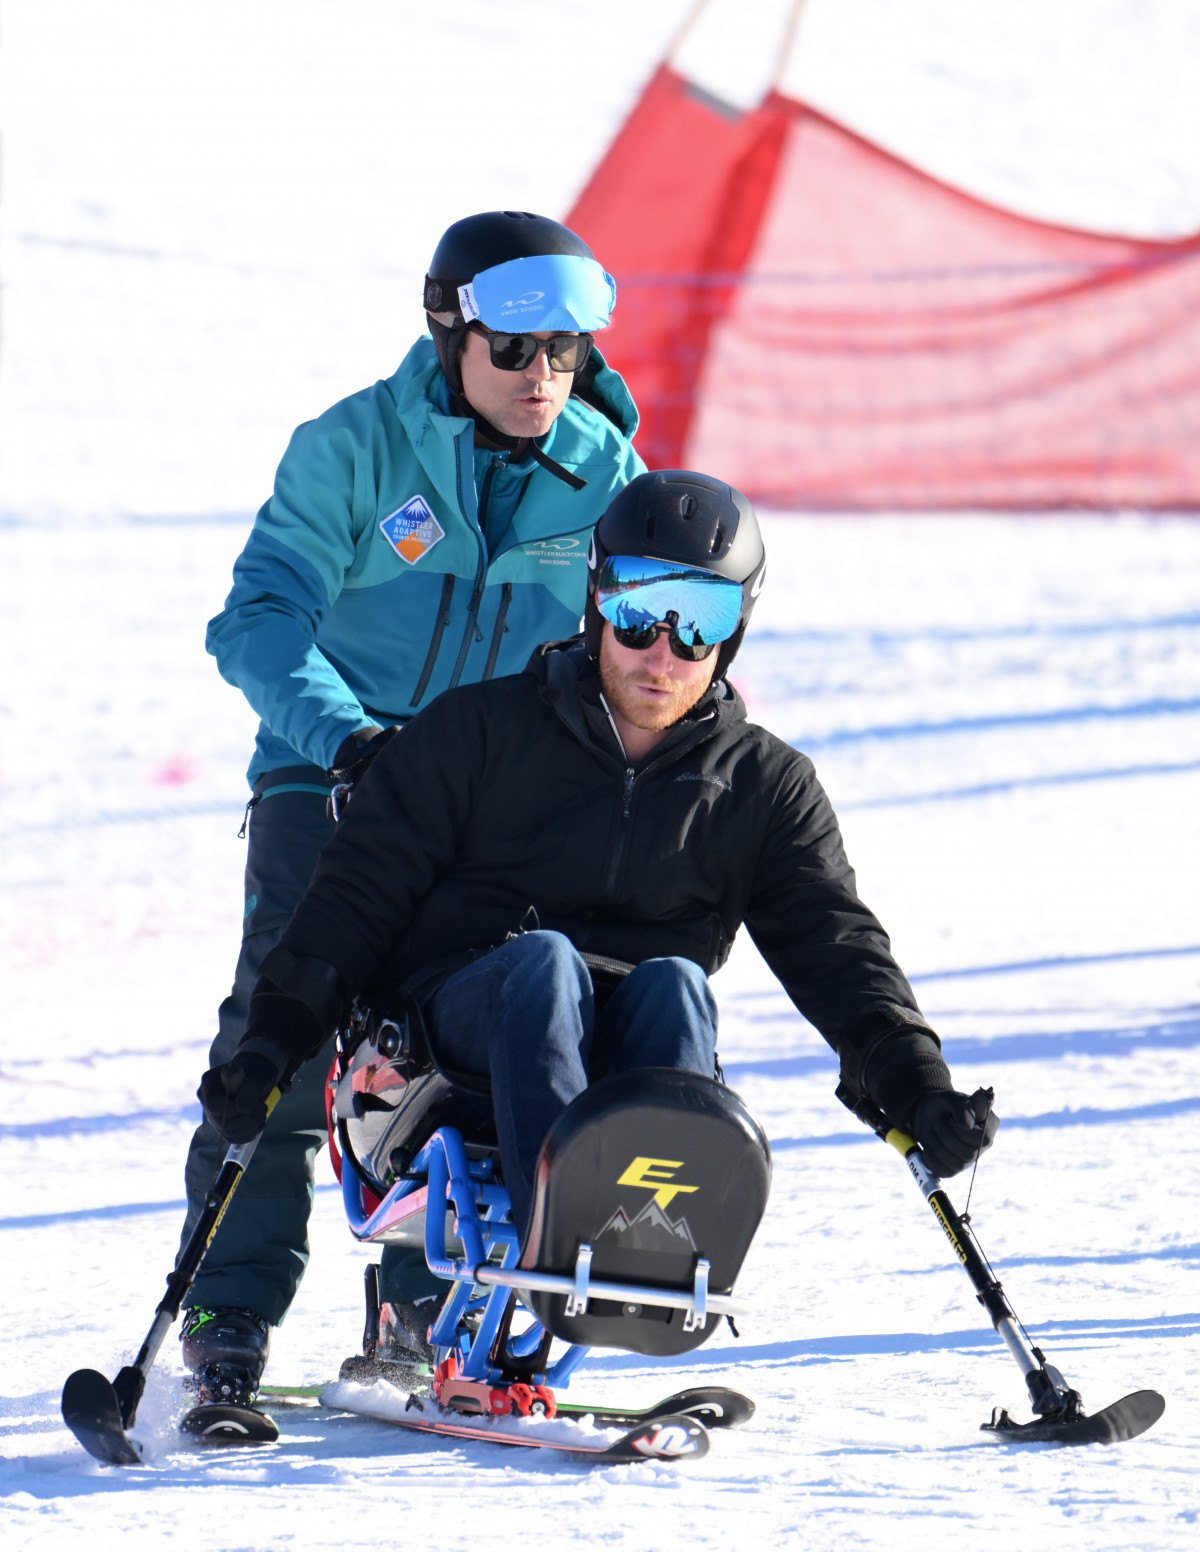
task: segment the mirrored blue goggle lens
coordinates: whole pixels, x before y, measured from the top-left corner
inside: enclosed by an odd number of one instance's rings
[[[741,612],[742,592],[740,584],[705,570],[641,557],[609,556],[602,565],[594,596],[597,609],[603,618],[622,630],[639,630],[676,616],[675,631],[684,645],[711,644],[727,641],[736,629]]]

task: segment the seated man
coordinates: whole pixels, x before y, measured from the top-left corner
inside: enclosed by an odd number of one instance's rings
[[[386,1009],[389,988],[408,987],[422,1000],[435,1052],[449,1067],[490,1076],[503,1171],[518,1229],[527,1225],[537,1153],[550,1124],[592,1079],[639,1066],[669,1066],[712,1076],[718,1018],[707,978],[722,965],[742,922],[794,1003],[838,1053],[843,1081],[919,1140],[935,1173],[953,1175],[990,1144],[997,1118],[977,1119],[952,1078],[878,921],[858,898],[833,811],[808,758],[746,719],[744,705],[726,678],[762,583],[765,558],[755,514],[743,495],[702,474],[676,471],[639,475],[609,504],[592,538],[583,636],[541,648],[523,674],[446,691],[385,747],[356,791],[254,992],[246,1034],[232,1059],[206,1073],[199,1089],[207,1120],[230,1142],[246,1141],[264,1125],[266,1098],[324,1044],[356,995]]]

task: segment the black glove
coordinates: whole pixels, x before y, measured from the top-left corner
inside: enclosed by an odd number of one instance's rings
[[[243,1043],[230,1061],[210,1069],[202,1077],[198,1092],[205,1118],[227,1143],[234,1145],[246,1143],[261,1132],[267,1120],[266,1100],[274,1088],[287,1089],[295,1070],[292,1058],[272,1042],[264,1040]]]
[[[912,1131],[921,1148],[925,1163],[932,1173],[943,1178],[955,1175],[972,1163],[980,1153],[991,1146],[1000,1121],[991,1108],[991,1091],[981,1089],[971,1096],[948,1090],[929,1091],[919,1100],[913,1111]]]
[[[380,751],[401,728],[397,723],[384,728],[372,725],[359,729],[342,742],[336,753],[333,765],[327,774],[339,783],[352,786],[361,779],[372,762]]]
[[[357,730],[339,746],[334,763],[327,773],[335,782],[326,804],[328,818],[335,821],[339,819],[356,787],[380,751],[400,729],[399,725],[391,725],[385,728],[371,726]]]
[[[318,1019],[302,1001],[279,993],[270,982],[260,978],[251,997],[246,1030],[230,1061],[209,1069],[202,1077],[198,1091],[205,1118],[226,1142],[237,1146],[260,1134],[267,1120],[266,1100],[275,1087],[286,1092],[301,1064],[322,1045],[323,1035]]]

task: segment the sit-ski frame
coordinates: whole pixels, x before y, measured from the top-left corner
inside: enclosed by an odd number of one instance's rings
[[[462,1136],[453,1126],[439,1129],[374,1209],[368,1211],[363,1191],[371,1189],[359,1174],[351,1157],[342,1155],[343,1200],[351,1232],[358,1241],[387,1243],[405,1223],[425,1212],[424,1249],[430,1271],[455,1285],[428,1334],[440,1360],[454,1355],[460,1379],[494,1385],[512,1378],[490,1360],[515,1288],[565,1295],[567,1318],[585,1313],[590,1298],[684,1310],[684,1330],[696,1330],[711,1315],[739,1315],[749,1311],[745,1302],[708,1291],[709,1261],[699,1259],[691,1292],[596,1279],[591,1276],[592,1246],[581,1242],[572,1275],[516,1269],[521,1245],[511,1220],[508,1190],[494,1176],[494,1158],[468,1159]],[[543,1328],[535,1321],[527,1331],[505,1340],[505,1356],[524,1378],[546,1340]],[[589,1349],[572,1344],[545,1372],[529,1376],[534,1385],[565,1385]],[[451,1256],[447,1244],[444,1204],[455,1213],[454,1232],[462,1242],[463,1255]],[[481,1314],[473,1337],[464,1320],[469,1312]]]

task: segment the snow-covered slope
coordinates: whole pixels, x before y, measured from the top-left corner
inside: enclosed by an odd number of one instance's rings
[[[834,1059],[743,944],[719,980],[725,1068],[774,1138],[773,1204],[743,1281],[762,1313],[666,1373],[637,1358],[598,1356],[571,1389],[603,1399],[727,1375],[759,1401],[759,1418],[694,1467],[585,1468],[416,1438],[337,1416],[289,1414],[278,1450],[232,1457],[176,1450],[177,1348],[169,1341],[141,1417],[154,1465],[118,1474],[87,1459],[57,1420],[62,1379],[81,1364],[114,1372],[145,1334],[178,1233],[192,1097],[236,951],[243,847],[236,839],[253,718],[202,652],[203,628],[293,423],[393,367],[419,323],[414,289],[440,227],[473,207],[564,209],[684,10],[683,4],[431,5],[380,0],[178,4],[7,0],[0,11],[4,171],[0,200],[0,550],[6,582],[0,768],[3,1055],[0,1059],[0,1374],[0,1526],[6,1547],[338,1548],[383,1542],[469,1546],[492,1534],[524,1545],[865,1547],[1182,1548],[1194,1546],[1200,1169],[1200,832],[1200,525],[1186,519],[767,519],[772,574],[736,674],[756,718],[812,753],[838,808],[863,893],[884,918],[963,1087],[992,1082],[1005,1126],[977,1178],[971,1213],[1019,1313],[1094,1407],[1142,1384],[1165,1392],[1169,1411],[1151,1435],[1119,1450],[1001,1450],[976,1431],[995,1403],[1027,1414],[1022,1386],[901,1166],[833,1101]],[[1183,4],[809,0],[789,85],[929,167],[1046,216],[1163,232],[1200,224],[1200,166],[1180,127],[1196,10]],[[278,1381],[326,1379],[358,1341],[361,1267],[322,1162],[309,1277],[272,1350]],[[683,61],[706,78],[761,70],[773,8],[743,0],[736,43],[698,30]]]

